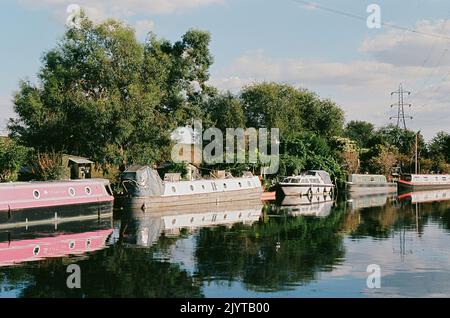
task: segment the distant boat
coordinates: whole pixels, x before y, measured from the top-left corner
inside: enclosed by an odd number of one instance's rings
[[[228,175],[218,178],[202,179],[187,181],[172,180],[169,178],[163,181],[156,171],[147,166],[132,166],[122,174],[121,179],[124,190],[124,195],[119,198],[122,204],[133,209],[138,208],[145,210],[167,207],[171,207],[193,205],[230,202],[238,201],[259,200],[263,191],[261,183],[258,177],[254,176],[250,173],[246,173],[241,177],[235,177]]]
[[[394,182],[388,182],[384,175],[353,174],[350,174],[346,183],[346,188],[347,192],[355,194],[364,195],[388,193],[395,193],[397,190],[397,184]]]
[[[332,181],[329,174],[325,171],[321,170],[311,170],[300,175],[285,177],[279,184],[283,192],[287,196],[309,196],[325,194],[325,195],[333,192],[335,186]]]
[[[446,189],[450,189],[450,175],[434,174],[407,174],[402,176],[398,182],[399,190],[407,191],[416,190]]]

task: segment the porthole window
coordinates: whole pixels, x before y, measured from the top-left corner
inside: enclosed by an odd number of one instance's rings
[[[91,245],[91,239],[87,239],[86,243],[86,247],[89,248]]]
[[[40,192],[38,190],[34,190],[33,193],[34,198],[36,199],[40,199]]]
[[[225,183],[223,183],[224,190],[225,189],[227,188],[227,184]]]
[[[85,192],[87,195],[91,195],[92,192],[90,187],[85,187]]]
[[[240,182],[238,182],[238,186],[241,188],[242,187],[242,183]]]
[[[70,187],[68,190],[69,195],[73,197],[74,197],[76,193],[74,188]]]
[[[34,247],[33,251],[33,255],[36,256],[39,254],[40,250],[40,246],[38,245]]]
[[[194,191],[194,187],[195,186],[191,185],[190,186],[191,191]]]
[[[175,193],[176,191],[176,189],[173,185],[172,190],[172,192]]]
[[[75,247],[75,241],[70,241],[69,244],[69,249],[74,249]]]

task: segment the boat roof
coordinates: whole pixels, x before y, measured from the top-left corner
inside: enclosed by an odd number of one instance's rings
[[[93,179],[87,179],[65,180],[60,180],[40,181],[18,182],[8,182],[0,183],[0,187],[8,187],[20,185],[34,185],[53,184],[51,185],[60,184],[81,183],[89,184],[98,183],[109,183],[108,179],[95,178]]]

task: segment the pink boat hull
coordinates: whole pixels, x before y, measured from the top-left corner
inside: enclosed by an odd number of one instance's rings
[[[87,179],[85,180],[78,180],[50,182],[6,183],[0,184],[0,212],[5,211],[9,211],[50,207],[70,205],[89,204],[93,203],[112,202],[114,198],[111,191],[108,180],[100,179]]]

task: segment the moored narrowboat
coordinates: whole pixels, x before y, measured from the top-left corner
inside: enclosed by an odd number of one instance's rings
[[[346,184],[346,192],[351,193],[362,195],[366,195],[388,193],[395,193],[397,190],[397,184],[394,182],[388,182],[386,177],[383,175],[356,174],[349,174]]]
[[[246,173],[241,177],[235,177],[228,175],[219,178],[201,179],[186,181],[179,180],[179,178],[167,178],[163,181],[160,177],[157,171],[147,166],[131,166],[122,174],[121,178],[124,191],[124,195],[118,198],[121,205],[133,209],[141,209],[145,211],[153,209],[182,206],[206,204],[219,204],[227,202],[245,201],[252,200],[260,200],[263,190],[260,179],[250,173]]]
[[[104,179],[83,179],[81,180],[55,181],[47,182],[20,182],[4,183],[0,184],[0,213],[5,213],[19,210],[34,209],[60,206],[77,205],[99,203],[111,203],[115,200],[108,180]]]
[[[399,190],[406,191],[422,190],[443,189],[450,189],[450,175],[438,174],[407,174],[402,176],[398,182]]]

